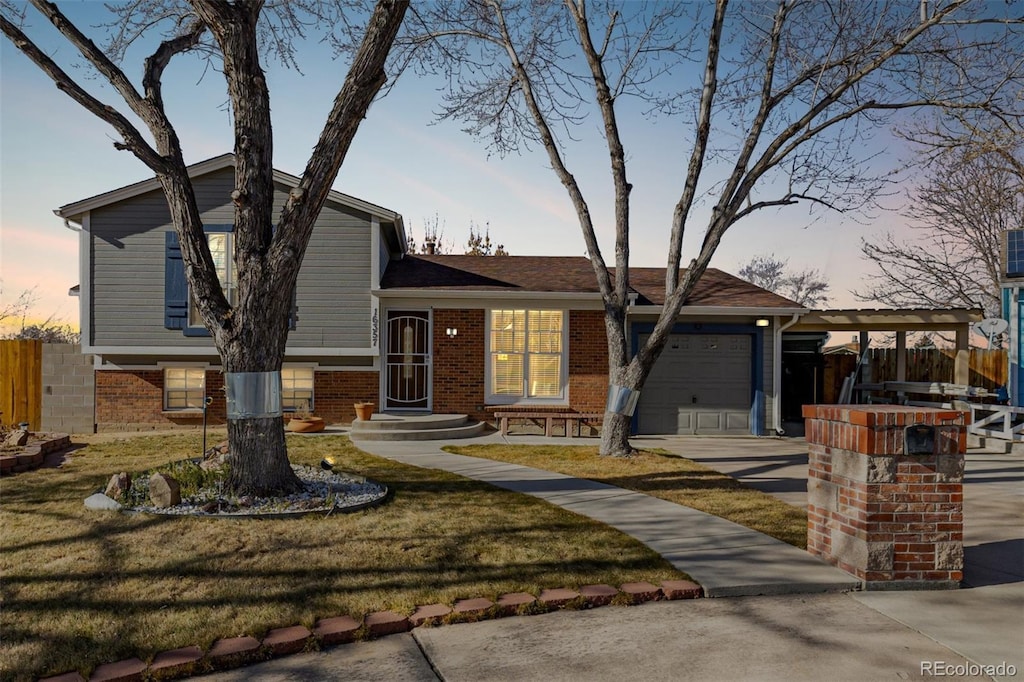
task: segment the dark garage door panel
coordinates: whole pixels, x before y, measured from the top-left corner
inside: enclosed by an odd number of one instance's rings
[[[752,338],[748,335],[726,334],[678,334],[671,336],[642,393],[638,409],[638,429],[640,433],[716,434],[750,434]]]

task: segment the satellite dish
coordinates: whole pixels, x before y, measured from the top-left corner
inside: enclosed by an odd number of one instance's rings
[[[989,349],[993,348],[995,337],[1007,331],[1009,327],[1008,321],[1000,318],[987,318],[975,323],[974,328],[977,334],[987,337]]]

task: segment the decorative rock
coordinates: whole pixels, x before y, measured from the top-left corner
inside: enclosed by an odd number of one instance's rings
[[[39,682],[85,682],[84,678],[76,671],[72,671],[51,677],[40,679]]]
[[[354,641],[356,633],[360,626],[354,619],[348,616],[339,616],[318,620],[314,627],[313,634],[325,644],[330,645],[348,643]]]
[[[273,656],[284,656],[302,651],[305,647],[312,634],[308,629],[302,626],[292,626],[270,630],[263,640],[263,646],[269,649]]]
[[[565,588],[556,588],[552,589],[546,589],[542,591],[537,600],[550,607],[561,607],[574,600],[580,597],[580,594],[572,590]]]
[[[435,623],[452,612],[451,608],[443,604],[431,604],[433,605],[419,606],[409,619],[410,622],[413,627],[418,627],[426,623]]]
[[[373,636],[381,636],[403,632],[407,632],[410,628],[409,620],[405,617],[393,612],[386,611],[372,613],[366,616],[364,620],[364,625],[367,629],[368,633]]]
[[[666,599],[672,600],[700,598],[703,593],[702,588],[695,583],[685,580],[666,580],[661,582],[661,590]]]
[[[589,605],[595,607],[608,605],[618,593],[617,589],[611,586],[604,584],[598,584],[596,585],[587,585],[580,588],[580,594]]]
[[[191,675],[195,669],[195,665],[203,658],[203,652],[196,645],[159,653],[155,656],[149,667],[148,673],[150,678],[157,679],[171,679]]]
[[[17,464],[17,457],[14,455],[4,455],[0,457],[0,474],[5,474],[13,471],[14,468]]]
[[[221,452],[215,447],[208,451],[207,456],[199,465],[201,469],[209,471],[222,468],[231,462],[231,455],[226,452]]]
[[[181,504],[180,486],[177,480],[170,476],[160,473],[154,473],[149,480],[149,489],[150,499],[153,505],[157,507],[164,508]]]
[[[90,682],[142,682],[146,666],[138,657],[126,660],[100,665],[95,669],[90,677]]]
[[[101,493],[96,493],[86,498],[84,502],[86,508],[94,510],[112,510],[116,511],[121,509],[122,505],[118,502]]]
[[[454,613],[466,615],[479,616],[484,615],[490,608],[494,606],[494,603],[487,599],[483,598],[472,598],[457,601],[452,609]]]
[[[207,659],[214,668],[223,669],[236,667],[255,660],[260,647],[260,642],[251,636],[243,636],[232,638],[217,640],[207,654]]]
[[[627,583],[620,586],[620,591],[627,595],[633,604],[658,600],[661,596],[661,589],[648,582],[635,582],[633,583]]]
[[[131,477],[126,471],[112,476],[105,490],[105,495],[112,499],[120,501],[124,499],[124,497],[131,487]]]
[[[29,436],[28,430],[15,430],[9,433],[3,444],[4,447],[19,447],[23,446],[27,443]]]
[[[513,615],[530,605],[536,602],[536,598],[531,594],[519,592],[521,593],[509,593],[500,596],[497,602],[499,612],[504,615]]]

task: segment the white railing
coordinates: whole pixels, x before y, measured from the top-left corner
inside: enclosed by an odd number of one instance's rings
[[[1024,442],[1024,408],[1001,405],[970,404],[971,414],[971,423],[967,426],[968,433],[973,435],[989,437],[1010,441]]]

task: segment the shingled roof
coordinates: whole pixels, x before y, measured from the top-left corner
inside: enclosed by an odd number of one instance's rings
[[[433,255],[409,255],[389,263],[381,282],[381,289],[410,289],[442,292],[549,292],[598,294],[599,290],[590,260],[582,257]],[[691,306],[800,309],[802,305],[716,269],[708,268],[685,305]],[[665,268],[630,268],[631,289],[637,294],[637,305],[662,305],[664,301]]]

